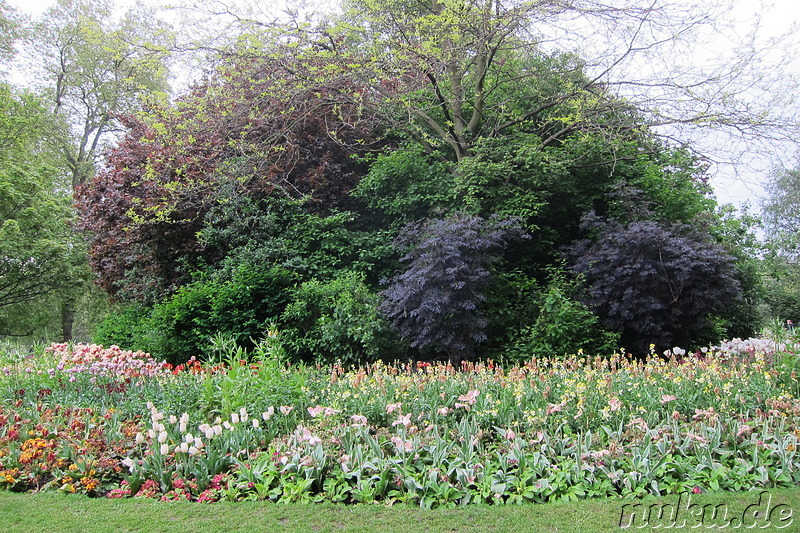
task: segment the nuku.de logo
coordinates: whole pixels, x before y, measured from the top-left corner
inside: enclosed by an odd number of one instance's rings
[[[757,501],[748,505],[740,515],[731,511],[727,503],[702,505],[692,502],[692,493],[681,493],[676,503],[655,503],[648,505],[640,502],[622,505],[619,524],[619,528],[708,529],[718,528],[723,529],[759,529],[768,528],[781,529],[790,526],[793,521],[793,509],[785,503],[773,503],[771,494],[766,491],[758,493]]]

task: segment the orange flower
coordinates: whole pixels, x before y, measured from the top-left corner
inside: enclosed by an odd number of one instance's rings
[[[85,477],[80,480],[80,483],[87,492],[95,490],[99,484],[98,480],[94,478],[89,477]]]

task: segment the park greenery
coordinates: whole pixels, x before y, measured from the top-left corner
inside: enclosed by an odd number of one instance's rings
[[[0,60],[6,66],[30,60],[31,85],[0,81],[0,343],[0,486],[15,491],[57,490],[112,497],[145,496],[161,499],[410,504],[428,508],[476,503],[499,504],[785,487],[800,481],[797,366],[800,289],[797,240],[800,186],[796,167],[775,170],[760,215],[715,201],[708,158],[681,134],[692,129],[752,142],[800,138],[793,108],[770,96],[754,102],[744,90],[769,79],[750,49],[718,68],[653,79],[650,69],[624,70],[642,54],[653,61],[682,48],[692,31],[714,24],[717,5],[678,8],[670,2],[478,0],[345,0],[334,13],[297,12],[265,19],[250,8],[184,6],[201,34],[170,28],[151,8],[137,7],[121,15],[105,0],[60,0],[38,20],[28,20],[0,0]],[[169,92],[170,66],[182,61],[204,69],[184,90]],[[594,55],[569,40],[585,30],[609,45]]]
[[[761,331],[767,320],[796,318],[799,302],[795,271],[796,173],[790,169],[774,175],[763,228],[758,218],[716,204],[703,155],[659,128],[684,123],[722,130],[733,128],[766,138],[792,132],[782,116],[735,105],[733,80],[753,73],[725,71],[693,88],[725,82],[729,106],[714,100],[715,113],[698,114],[688,101],[679,117],[662,104],[622,90],[639,79],[613,77],[614,68],[654,38],[699,24],[709,17],[659,4],[647,8],[586,2],[345,2],[336,14],[263,21],[240,14],[224,39],[204,48],[141,6],[116,17],[112,4],[86,0],[62,0],[36,21],[27,21],[4,3],[5,57],[12,57],[15,39],[36,59],[34,90],[3,86],[3,280],[0,296],[0,333],[30,340],[70,340],[76,337],[150,352],[174,364],[210,356],[213,335],[231,336],[245,350],[252,349],[270,328],[279,328],[292,361],[359,364],[380,360],[525,360],[532,355],[607,353],[621,347],[639,356],[677,346],[692,348]],[[549,29],[576,18],[589,21],[626,40],[627,47],[606,50],[608,66],[544,37]],[[182,93],[167,95],[169,60],[204,53],[206,73]],[[658,86],[686,91],[689,79],[670,78]]]

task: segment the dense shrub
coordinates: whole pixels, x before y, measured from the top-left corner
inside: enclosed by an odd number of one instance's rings
[[[173,364],[180,364],[193,357],[201,359],[208,355],[211,348],[210,338],[221,332],[241,347],[250,348],[264,335],[270,322],[280,316],[289,300],[289,289],[298,280],[297,275],[285,269],[277,268],[262,269],[250,264],[242,264],[226,279],[221,275],[207,277],[182,287],[176,294],[151,308],[138,305],[126,306],[108,315],[98,327],[94,336],[94,342],[151,352]]]
[[[264,269],[248,264],[242,264],[234,271],[229,279],[210,278],[192,283],[181,288],[173,297],[155,306],[152,315],[152,326],[155,332],[151,350],[173,364],[182,363],[192,357],[202,358],[210,348],[209,338],[218,333],[229,335],[241,346],[252,346],[265,334],[269,321],[281,314],[289,299],[288,290],[297,280],[296,275],[285,269],[275,267]]]
[[[95,329],[92,339],[94,343],[107,346],[115,345],[125,347],[126,349],[147,351],[151,350],[151,327],[151,309],[137,304],[133,304],[120,307],[109,313]]]
[[[463,214],[456,214],[447,219],[420,222],[406,226],[395,242],[400,246],[411,246],[410,251],[401,259],[409,265],[406,270],[396,275],[383,293],[384,299],[381,307],[401,335],[415,348],[435,347],[442,350],[455,361],[471,359],[476,344],[486,340],[485,328],[489,325],[481,306],[486,300],[485,289],[492,279],[491,268],[501,257],[498,251],[510,240],[525,237],[524,231],[515,220],[484,219],[480,217]]]
[[[395,358],[403,355],[403,350],[385,318],[378,309],[380,298],[365,285],[363,274],[346,273],[336,279],[326,282],[315,279],[298,286],[292,293],[292,300],[281,317],[285,327],[282,336],[285,349],[294,357],[328,364],[333,363],[355,364]]]
[[[520,361],[525,361],[533,356],[546,357],[573,354],[580,350],[588,354],[601,354],[614,353],[619,347],[619,334],[607,331],[602,327],[599,317],[574,296],[578,293],[579,285],[577,281],[568,279],[565,273],[554,271],[549,284],[539,292],[536,298],[538,313],[534,323],[521,331],[513,345],[507,350],[505,355]]]
[[[689,346],[713,325],[711,318],[739,295],[740,287],[733,258],[726,254],[722,247],[711,242],[709,237],[684,225],[665,226],[649,221],[631,223],[626,226],[614,221],[608,221],[589,216],[584,221],[584,229],[596,234],[595,239],[585,239],[572,245],[568,252],[574,271],[585,275],[588,286],[585,302],[602,316],[604,326],[621,333],[624,346],[639,353],[646,353],[651,342],[660,350],[675,346]]]

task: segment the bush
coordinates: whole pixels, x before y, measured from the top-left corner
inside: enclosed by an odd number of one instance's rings
[[[379,298],[365,284],[363,274],[346,273],[340,277],[326,282],[315,279],[304,283],[293,291],[291,303],[287,306],[282,318],[285,328],[282,334],[284,346],[292,357],[327,364],[338,362],[345,364],[357,364],[370,362],[380,359],[390,359],[404,355],[403,349],[390,352],[390,348],[398,346],[398,340],[386,320],[378,310]]]
[[[149,352],[151,348],[152,336],[151,309],[137,304],[118,307],[108,314],[96,328],[92,339],[93,343],[107,346],[116,345],[131,350],[138,350]]]
[[[519,361],[523,361],[533,356],[546,357],[578,353],[578,350],[588,354],[613,354],[619,347],[619,333],[606,331],[602,326],[600,320],[586,305],[575,298],[578,288],[577,282],[568,279],[564,273],[556,271],[552,276],[549,285],[539,293],[537,300],[539,311],[534,323],[523,330],[515,344],[505,354]]]
[[[237,267],[231,274],[230,280],[223,277],[210,277],[185,286],[169,299],[155,306],[152,313],[152,326],[155,332],[151,348],[151,352],[174,364],[183,363],[193,356],[202,359],[210,352],[210,337],[220,332],[229,335],[241,346],[251,348],[263,334],[268,323],[280,315],[289,301],[289,289],[297,280],[297,275],[288,270],[276,267],[264,270],[246,263]]]
[[[621,332],[624,345],[640,355],[648,353],[650,343],[655,344],[659,351],[675,346],[690,347],[714,329],[714,318],[740,296],[741,289],[733,259],[722,247],[712,242],[709,236],[684,225],[665,226],[651,221],[634,222],[625,226],[615,221],[606,221],[590,216],[584,220],[584,228],[597,234],[595,239],[579,241],[571,246],[568,253],[573,271],[585,275],[588,286],[585,302],[601,316],[605,327]]]
[[[395,241],[398,246],[410,246],[410,251],[401,259],[408,264],[407,269],[393,278],[387,290],[383,292],[382,310],[389,318],[399,333],[415,348],[431,347],[442,350],[452,359],[459,361],[472,359],[475,345],[487,339],[486,330],[488,322],[482,307],[487,300],[486,290],[493,278],[491,268],[501,260],[500,251],[508,241],[527,237],[516,220],[484,219],[476,216],[456,213],[447,219],[424,221],[406,226]]]

